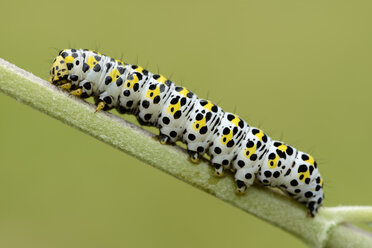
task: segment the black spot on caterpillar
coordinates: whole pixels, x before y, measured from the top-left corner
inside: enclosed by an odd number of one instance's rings
[[[210,101],[199,98],[186,88],[176,85],[162,75],[154,74],[136,65],[130,65],[93,51],[87,50],[66,49],[61,51],[54,61],[50,74],[49,82],[68,91],[72,94],[83,98],[93,96],[97,99],[97,111],[115,108],[121,113],[131,113],[136,115],[140,124],[158,127],[161,144],[174,143],[179,140],[187,144],[187,148],[191,161],[196,162],[206,152],[211,158],[210,162],[215,167],[215,176],[221,176],[226,168],[235,171],[235,179],[237,186],[237,192],[242,193],[255,181],[264,185],[268,185],[279,188],[298,201],[306,205],[311,216],[315,215],[324,198],[323,189],[323,182],[314,159],[309,155],[294,148],[280,141],[271,140],[264,132],[257,128],[251,127],[237,115],[223,111],[220,107]]]

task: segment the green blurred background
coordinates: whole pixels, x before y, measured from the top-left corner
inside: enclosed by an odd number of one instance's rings
[[[227,111],[234,111],[252,125],[259,126],[274,138],[283,140],[315,156],[325,181],[326,206],[347,205],[372,205],[371,191],[372,187],[370,154],[372,134],[371,99],[372,1],[301,1],[297,0],[269,1],[61,1],[13,1],[0,2],[0,57],[47,80],[49,65],[60,49],[72,47],[96,49],[108,55],[145,66],[153,72],[160,72],[177,83],[186,86],[200,96],[218,103]],[[266,223],[98,141],[0,93],[0,247],[253,247],[305,247],[301,242],[283,231]]]

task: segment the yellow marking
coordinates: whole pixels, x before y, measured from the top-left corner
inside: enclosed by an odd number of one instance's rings
[[[259,132],[254,135],[257,137],[261,142],[262,140],[262,139],[264,135],[264,134],[260,129]]]
[[[276,149],[278,149],[283,152],[287,152],[286,151],[288,147],[286,145],[282,144]]]
[[[222,135],[222,137],[220,139],[220,143],[226,146],[229,141],[232,140],[233,134],[232,130],[229,130],[229,133],[226,135]]]
[[[238,116],[234,115],[235,118],[230,122],[232,123],[236,126],[238,126],[240,121],[240,118]]]
[[[310,177],[310,173],[309,168],[306,172],[302,172],[298,174],[298,177],[300,181],[305,182],[306,179]],[[301,180],[300,178],[302,174],[303,176],[303,177]]]
[[[87,63],[89,66],[89,68],[91,68],[95,66],[98,62],[93,56],[90,56],[87,61]]]
[[[248,148],[246,148],[244,152],[244,156],[248,159],[255,153],[256,149],[256,144],[253,145],[255,146]],[[247,157],[246,153],[247,155],[247,151],[249,151],[249,155]]]
[[[149,89],[146,94],[146,97],[153,100],[156,96],[160,95],[160,89],[157,85],[156,88],[157,89],[151,90]]]
[[[186,97],[187,97],[187,95],[190,91],[185,88],[184,88],[179,92],[178,93],[180,94]]]
[[[121,77],[120,76],[120,72],[116,69],[114,69],[109,73],[109,77],[110,75],[112,79],[112,82],[115,82],[117,78]]]
[[[140,66],[139,65],[136,69],[137,72],[142,73],[144,69]]]
[[[193,126],[192,126],[195,131],[197,132],[203,127],[206,125],[206,119],[204,115],[203,118],[200,120],[196,120],[193,124]]]
[[[74,59],[70,54],[69,56],[68,56],[64,59],[66,63],[73,63]]]
[[[314,165],[315,160],[314,159],[312,156],[308,155],[309,157],[309,159],[305,161],[312,165]]]
[[[299,180],[304,182],[307,178],[310,178],[310,171],[309,169],[305,172],[303,172],[299,173],[298,177],[300,178],[301,174],[302,175],[304,176],[302,180]],[[311,165],[309,166],[314,166],[314,162],[315,162],[314,158],[312,156],[308,155],[309,159],[304,161],[308,162]],[[322,178],[321,181],[322,183]]]
[[[167,109],[167,112],[171,114],[173,114],[177,112],[179,109],[180,111],[181,105],[180,101],[179,101],[175,104],[170,104]]]
[[[164,84],[167,79],[167,77],[166,79],[163,75],[159,75],[161,76],[157,79],[157,82],[163,83]]]
[[[268,160],[268,164],[269,168],[274,169],[277,167],[278,162],[280,158],[278,154],[275,154],[276,157],[275,158],[271,160],[271,159]],[[276,149],[278,149],[283,152],[285,152],[286,151],[288,147],[286,145],[282,144]],[[272,162],[274,163],[271,163]]]
[[[95,111],[96,112],[100,111],[100,110],[104,109],[105,105],[105,102],[101,101],[102,102],[99,102]]]
[[[205,106],[204,104],[204,108],[210,111],[213,111],[211,110],[214,105],[213,103],[208,100],[208,102]]]
[[[276,153],[276,157],[273,159],[269,159],[267,165],[268,163],[268,167],[271,169],[275,169],[277,166],[279,159],[279,157]]]
[[[71,95],[80,96],[81,96],[81,95],[83,92],[81,88],[75,90],[70,92]]]
[[[127,80],[127,81],[124,86],[126,88],[132,89],[133,87],[139,80],[136,74],[133,74],[133,79],[131,80]]]
[[[320,178],[320,184],[323,188],[323,178]]]
[[[118,63],[122,63],[120,64],[124,65],[126,64],[122,61],[117,59],[114,60]]]

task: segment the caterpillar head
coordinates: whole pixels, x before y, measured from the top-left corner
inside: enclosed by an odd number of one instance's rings
[[[68,82],[67,80],[69,73],[69,72],[66,61],[65,60],[61,55],[58,55],[55,59],[52,65],[50,72],[49,82],[55,85],[60,85],[64,84]]]

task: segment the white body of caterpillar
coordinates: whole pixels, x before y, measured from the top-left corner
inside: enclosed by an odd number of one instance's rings
[[[309,155],[279,141],[272,140],[258,128],[251,127],[237,115],[224,111],[218,106],[207,100],[201,99],[185,88],[176,85],[161,75],[151,73],[139,66],[127,64],[96,52],[88,50],[65,49],[61,51],[54,61],[50,73],[50,82],[67,90],[72,94],[84,98],[93,96],[98,106],[96,110],[116,108],[120,113],[131,113],[136,115],[140,124],[159,127],[160,132],[159,136],[161,144],[174,143],[179,140],[187,144],[187,149],[191,159],[194,163],[205,153],[209,154],[217,176],[222,176],[224,169],[229,169],[235,172],[235,179],[237,186],[237,192],[242,193],[255,181],[265,185],[279,188],[301,203],[306,204],[311,216],[315,215],[324,198],[323,189],[323,181],[319,173],[315,160]]]

